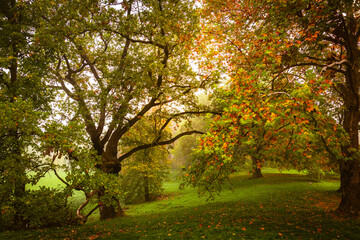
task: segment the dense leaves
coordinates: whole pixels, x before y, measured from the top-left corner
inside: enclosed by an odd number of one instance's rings
[[[84,191],[87,200],[84,205],[93,198],[98,198],[101,218],[104,219],[122,214],[119,206],[120,192],[115,186],[122,167],[122,162],[138,152],[154,147],[170,144],[180,137],[198,132],[193,130],[180,133],[173,137],[166,134],[166,129],[173,121],[189,115],[203,113],[201,107],[197,106],[194,92],[198,89],[206,87],[213,79],[196,78],[196,73],[192,71],[189,61],[193,39],[198,31],[198,18],[191,2],[185,1],[125,1],[121,4],[111,1],[73,1],[64,3],[63,1],[39,1],[39,7],[43,9],[42,18],[40,24],[43,37],[39,40],[57,53],[58,58],[51,64],[47,79],[52,88],[58,90],[57,110],[55,119],[66,125],[66,131],[56,128],[58,133],[49,132],[49,135],[55,136],[57,142],[52,147],[61,152],[71,163],[68,180],[62,180],[70,187]],[[163,120],[152,137],[144,143],[138,142],[130,147],[123,148],[122,142],[128,133],[132,132],[142,117],[157,113]],[[66,140],[68,132],[71,138]],[[119,209],[116,214],[115,208]]]
[[[123,177],[121,181],[121,188],[123,193],[123,199],[126,204],[146,201],[148,202],[154,200],[162,194],[163,190],[163,185],[170,172],[169,152],[166,146],[159,146],[142,150],[137,152],[125,161],[123,165]],[[151,143],[157,133],[157,129],[161,127],[163,119],[155,114],[144,117],[127,133],[122,142],[122,149],[130,148],[134,146],[147,144]],[[167,129],[167,135],[171,134]]]
[[[240,157],[250,155],[254,161],[254,173],[261,167],[261,163],[265,160],[277,161],[282,167],[295,167],[300,170],[307,168],[314,168],[314,163],[326,169],[339,167],[342,178],[343,199],[339,209],[350,214],[357,214],[359,195],[358,178],[359,164],[357,151],[358,147],[358,116],[359,107],[354,99],[359,99],[358,92],[359,73],[352,69],[358,69],[358,62],[353,58],[359,54],[358,43],[359,25],[357,16],[359,9],[358,2],[336,1],[283,1],[279,2],[259,1],[204,1],[203,22],[206,40],[214,46],[213,59],[223,65],[229,80],[220,101],[224,108],[224,114],[212,125],[211,130],[203,139],[186,180],[190,184],[200,186],[199,191],[218,191],[238,162],[235,156],[240,152]]]
[[[37,17],[33,3],[18,1],[5,1],[1,4],[0,21],[1,25],[0,32],[0,158],[0,191],[1,227],[38,227],[44,225],[31,217],[39,210],[36,205],[39,204],[37,197],[44,193],[36,191],[30,193],[26,190],[26,184],[35,184],[48,168],[42,160],[39,152],[41,152],[42,120],[48,116],[50,98],[52,93],[46,88],[43,76],[47,70],[46,65],[51,58],[51,51],[46,51],[36,43]],[[28,207],[27,200],[33,201],[32,207]],[[46,224],[54,224],[51,219]],[[49,210],[48,214],[57,214]],[[34,224],[30,223],[34,219]],[[58,208],[66,207],[64,205]]]
[[[360,96],[359,2],[340,0],[273,1],[227,0],[206,0],[197,5],[193,1],[125,0],[120,3],[112,0],[95,0],[79,1],[47,0],[25,1],[6,0],[0,7],[0,179],[1,221],[25,227],[35,227],[56,224],[67,214],[67,199],[76,191],[81,191],[85,198],[76,211],[78,218],[84,223],[95,210],[100,209],[100,220],[123,215],[120,201],[133,202],[143,197],[148,201],[160,193],[169,168],[167,145],[171,144],[182,137],[207,131],[201,138],[193,137],[183,141],[174,152],[188,170],[184,177],[184,184],[197,186],[200,193],[219,193],[231,174],[248,160],[252,160],[252,178],[261,177],[262,166],[268,161],[282,169],[306,170],[315,177],[325,171],[340,172],[342,200],[338,211],[351,215],[360,215],[360,173],[359,146]],[[65,186],[64,193],[48,189],[26,191],[27,184],[35,184],[50,169]],[[43,222],[35,217],[44,215],[44,208],[33,206],[42,201],[50,204],[55,195],[61,204],[48,207],[50,215],[60,214]],[[208,116],[209,128],[190,123],[191,118],[207,113],[216,114]],[[199,90],[205,90],[211,95],[212,105],[198,103]],[[169,134],[170,128],[182,122],[186,122],[175,135]],[[87,206],[93,207],[87,214]],[[221,78],[221,83],[213,86]]]

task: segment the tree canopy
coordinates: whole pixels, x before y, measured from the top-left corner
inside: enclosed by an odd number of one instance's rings
[[[62,97],[58,105],[60,118],[67,124],[86,131],[85,141],[93,152],[87,155],[96,157],[95,166],[106,174],[117,174],[121,169],[121,162],[140,150],[172,143],[179,137],[199,132],[195,130],[183,132],[173,137],[164,134],[167,127],[175,120],[187,115],[198,114],[204,111],[196,103],[195,91],[205,87],[211,82],[211,78],[197,78],[189,63],[189,57],[194,38],[198,32],[198,23],[196,11],[188,1],[167,2],[163,1],[125,1],[120,4],[110,1],[92,1],[84,3],[83,1],[72,1],[68,3],[43,1],[42,31],[46,39],[53,39],[46,43],[55,49],[58,57],[49,67],[47,78],[52,88],[57,90]],[[164,120],[151,141],[145,144],[140,144],[124,151],[120,144],[124,136],[149,112],[154,112]],[[74,135],[73,144],[65,140],[57,146],[75,163],[86,161],[78,154],[78,149],[84,150]],[[109,217],[105,212],[109,211],[115,214],[113,207],[105,204],[100,210],[103,219]],[[94,190],[98,196],[104,197],[107,185]],[[90,190],[85,194],[94,196]],[[52,135],[58,138],[57,134]]]
[[[310,1],[294,1],[204,1],[204,7],[202,12],[205,34],[208,38],[208,42],[214,45],[214,59],[224,64],[231,79],[225,93],[228,97],[225,101],[225,114],[213,124],[211,132],[204,137],[196,159],[188,177],[188,182],[210,191],[216,191],[229,174],[234,164],[233,153],[237,145],[243,146],[243,151],[247,154],[256,156],[262,150],[266,150],[261,157],[272,158],[272,153],[279,154],[282,163],[300,166],[317,159],[326,166],[336,166],[340,167],[343,199],[338,211],[359,215],[359,190],[358,127],[359,103],[358,41],[360,32],[358,19],[359,5],[357,1]]]

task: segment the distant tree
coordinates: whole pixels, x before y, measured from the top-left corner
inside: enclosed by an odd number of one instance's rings
[[[163,184],[168,178],[170,171],[169,153],[166,146],[159,146],[151,148],[145,149],[137,152],[123,162],[123,177],[121,181],[121,188],[124,195],[125,203],[130,203],[154,200],[163,190]],[[124,137],[121,143],[123,150],[130,149],[135,146],[149,144],[153,141],[154,137],[157,133],[158,128],[162,126],[162,119],[155,114],[148,116],[144,116]],[[168,135],[170,136],[169,130],[166,130]]]
[[[199,146],[199,139],[200,135],[189,135],[191,136],[186,136],[178,140],[174,144],[174,148],[170,150],[172,157],[173,166],[177,168],[184,168],[188,167],[191,163],[190,158],[191,160],[191,155],[195,149]],[[178,132],[186,131],[188,129],[196,129],[202,132],[206,133],[209,123],[209,118],[203,117],[196,117],[192,119],[191,118],[191,122],[184,121],[177,127],[175,131]]]

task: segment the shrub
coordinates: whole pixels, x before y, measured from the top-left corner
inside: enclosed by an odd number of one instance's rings
[[[68,225],[76,223],[76,218],[75,211],[69,207],[67,201],[69,194],[64,190],[53,189],[45,187],[42,187],[37,190],[28,190],[23,198],[19,199],[13,199],[8,205],[2,204],[2,208],[0,220],[1,229],[10,228],[17,228],[24,227],[22,223],[18,223],[13,221],[15,214],[16,214],[20,215],[25,223],[25,228],[40,228],[56,226]],[[21,210],[15,213],[14,209],[14,205],[21,206],[16,208]]]

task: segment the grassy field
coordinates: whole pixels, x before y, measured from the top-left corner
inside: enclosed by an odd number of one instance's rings
[[[188,188],[183,191],[178,190],[179,180],[176,179],[176,174],[172,174],[172,178],[165,186],[165,193],[161,200],[130,206],[126,213],[126,217],[102,222],[93,220],[83,226],[0,233],[0,239],[352,239],[360,239],[360,221],[339,216],[333,212],[340,201],[340,195],[335,192],[339,186],[338,180],[328,180],[320,182],[312,182],[304,175],[293,172],[278,173],[277,171],[263,169],[264,179],[249,179],[246,172],[237,173],[232,176],[233,189],[224,191],[214,201],[208,202],[203,198],[199,198],[195,189]]]

